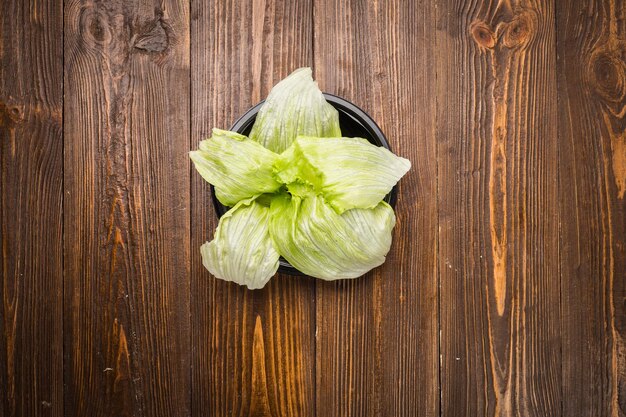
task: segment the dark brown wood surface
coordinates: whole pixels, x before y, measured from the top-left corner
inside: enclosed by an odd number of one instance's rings
[[[435,9],[429,1],[410,2],[402,1],[377,2],[317,0],[314,6],[315,36],[315,74],[323,89],[346,98],[361,107],[375,119],[386,134],[393,150],[412,161],[414,167],[401,182],[394,244],[385,264],[357,280],[317,283],[316,408],[318,416],[343,415],[347,416],[384,415],[394,416],[437,415],[439,410],[437,298],[437,248],[435,102],[435,63],[426,57],[433,56],[435,45]]]
[[[189,168],[186,153],[189,146],[190,120],[189,11],[187,3],[119,0],[101,2],[65,1],[64,96],[64,339],[64,408],[66,416],[187,415],[190,411],[190,359]]]
[[[559,95],[558,121],[559,165],[559,204],[561,221],[560,248],[561,283],[563,415],[600,416],[626,416],[626,4],[618,1],[598,2],[586,1],[557,4],[558,91]]]
[[[554,5],[549,2],[503,2],[465,1],[458,5],[451,2],[439,6],[443,31],[437,38],[437,117],[438,171],[441,381],[442,415],[558,416],[562,407],[560,343],[557,186],[557,137]]]
[[[32,415],[63,416],[63,147],[63,8],[61,3],[20,1],[2,3],[0,21],[0,247],[2,255],[0,283],[0,416],[28,416]]]
[[[626,5],[619,1],[336,0],[46,1],[5,0],[0,19],[0,247],[3,255],[0,295],[0,416],[626,416]],[[395,152],[412,160],[413,168],[401,182],[394,242],[386,264],[357,280],[329,282],[278,274],[263,290],[252,291],[211,277],[202,266],[198,247],[211,238],[217,222],[207,185],[191,167],[186,154],[215,127],[228,128],[244,111],[266,96],[273,84],[300,66],[311,66],[322,89],[356,103],[379,123]]]
[[[202,243],[212,239],[217,219],[211,203],[208,184],[192,171],[191,307],[192,327],[192,412],[199,416],[305,416],[314,412],[315,375],[315,281],[310,278],[296,278],[286,275],[276,275],[262,291],[251,291],[235,284],[213,279],[202,265],[199,248]],[[312,0],[258,0],[247,2],[212,0],[192,3],[192,72],[192,133],[189,148],[196,149],[200,140],[208,137],[213,127],[227,129],[244,112],[266,96],[273,85],[296,68],[312,64]]]

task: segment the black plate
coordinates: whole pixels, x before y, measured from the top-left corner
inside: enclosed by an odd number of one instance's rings
[[[352,103],[335,95],[324,93],[324,97],[332,106],[336,108],[339,114],[340,128],[344,137],[358,137],[365,138],[371,143],[385,148],[391,150],[387,141],[382,131],[368,114]],[[248,136],[251,130],[257,114],[264,101],[262,101],[250,109],[231,126],[230,130]],[[281,257],[280,260],[279,272],[294,275],[304,275]],[[219,218],[230,208],[221,204],[215,196],[214,188],[211,184],[211,189],[212,201]],[[397,186],[394,186],[390,193],[383,199],[394,208],[397,198]]]

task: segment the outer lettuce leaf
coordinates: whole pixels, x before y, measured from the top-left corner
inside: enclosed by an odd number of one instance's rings
[[[384,148],[376,146],[361,138],[320,138],[299,136],[288,150],[284,152],[276,163],[276,173],[280,180],[288,184],[295,182],[309,184],[318,192],[322,194],[338,213],[353,208],[374,208],[410,168],[411,164],[409,160],[397,156]]]
[[[252,199],[242,201],[223,215],[216,230],[213,240],[202,245],[201,250],[203,264],[215,277],[245,285],[250,289],[262,288],[277,271],[279,264],[279,255],[273,245],[268,233],[269,208],[258,203]]]
[[[190,156],[197,170],[204,179],[216,187],[216,196],[221,203],[227,206],[232,206],[241,200],[263,193],[275,192],[281,185],[273,175],[273,165],[279,156],[255,142],[244,136],[234,132],[213,129],[212,137],[201,142],[198,150],[190,152]]]
[[[339,215],[318,195],[311,193],[305,197],[282,195],[274,197],[270,209],[270,220],[269,229],[270,235],[278,252],[294,266],[305,274],[326,280],[356,278],[384,262],[391,245],[392,231],[395,224],[395,216],[392,208],[387,203],[382,202],[371,209],[354,209]]]
[[[341,136],[338,114],[334,107],[328,103],[312,78],[312,72],[310,68],[300,68],[274,86],[260,110],[249,137],[258,142],[268,149],[277,153],[281,153],[291,145],[297,135],[306,135],[322,137],[328,137]]]

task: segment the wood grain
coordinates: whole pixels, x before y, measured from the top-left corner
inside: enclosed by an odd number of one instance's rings
[[[557,1],[558,88],[559,100],[560,227],[563,334],[563,399],[563,416],[626,416],[626,115],[626,4],[618,1],[583,1],[579,2]]]
[[[63,2],[7,0],[0,16],[0,241],[0,416],[509,416],[626,417],[626,4],[616,0],[435,0],[300,0],[195,1],[156,0],[67,0]],[[401,181],[393,246],[386,263],[361,279],[332,282],[279,275],[263,290],[253,291],[211,277],[202,266],[198,247],[213,235],[217,222],[207,185],[192,168],[187,155],[214,127],[227,128],[247,109],[265,97],[275,83],[300,66],[312,66],[321,89],[357,103],[379,123],[395,152],[413,161],[412,171]]]
[[[63,415],[62,366],[63,329],[62,322],[63,257],[62,249],[63,153],[62,130],[62,64],[63,12],[61,3],[47,2],[12,1],[3,3],[0,22],[0,250],[3,259],[0,274],[0,416],[59,416]]]
[[[192,410],[194,415],[307,416],[314,414],[315,370],[314,366],[315,304],[314,280],[305,277],[275,276],[263,290],[250,291],[243,287],[213,278],[202,266],[199,249],[201,244],[212,238],[218,220],[211,204],[208,184],[194,171],[192,175],[191,299],[192,325]],[[192,137],[190,148],[196,148],[199,141],[209,136],[212,127],[227,128],[250,107],[266,96],[273,85],[298,67],[312,65],[312,4],[310,0],[257,0],[245,2],[212,1],[192,3]]]
[[[551,2],[515,1],[472,1],[454,2],[440,1],[438,5],[437,62],[437,112],[440,296],[441,332],[441,410],[443,416],[473,415],[508,416],[558,416],[561,412],[561,370],[560,351],[558,218],[556,101],[554,8]]]
[[[397,222],[392,249],[383,266],[357,280],[317,283],[316,410],[318,416],[430,416],[438,414],[439,401],[438,384],[437,266],[436,260],[437,242],[435,110],[435,70],[433,57],[435,44],[435,7],[428,1],[407,2],[403,1],[371,2],[327,0],[316,0],[314,6],[315,36],[315,73],[322,87],[359,105],[380,124],[394,151],[412,161],[414,167],[401,182],[399,203],[396,208]]]
[[[187,155],[190,131],[189,9],[187,3],[175,1],[90,1],[73,0],[65,2],[65,92],[64,115],[65,171],[65,292],[64,298],[65,416],[181,416],[190,414],[189,287],[189,175]]]

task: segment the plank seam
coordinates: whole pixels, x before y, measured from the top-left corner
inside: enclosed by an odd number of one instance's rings
[[[61,371],[62,374],[61,379],[63,383],[61,390],[61,415],[65,417],[66,411],[64,406],[65,398],[66,359],[65,350],[65,323],[66,319],[65,314],[66,310],[65,299],[66,262],[65,261],[66,236],[65,227],[65,126],[65,45],[66,41],[65,36],[65,18],[66,2],[63,0],[61,7],[62,51],[62,69],[63,73],[61,79],[61,146],[62,150],[61,207],[61,238],[62,242],[61,257],[62,270],[61,285],[61,363],[62,366]]]
[[[193,209],[192,198],[193,176],[194,172],[187,159],[188,184],[189,182],[188,193],[188,202],[189,206],[188,213],[188,258],[189,284],[188,303],[189,349],[189,369],[188,373],[189,389],[188,415],[193,417],[194,405],[193,399],[194,395],[193,370],[194,357],[193,340],[192,304],[192,283],[193,271],[192,259],[193,241],[192,237],[193,223],[192,225]],[[193,90],[193,82],[192,78],[193,66],[193,51],[192,44],[193,40],[192,33],[192,0],[188,0],[188,14],[187,12],[188,22],[187,29],[189,36],[188,50],[189,64],[189,109],[188,150],[193,149]]]
[[[557,1],[553,0],[554,36],[554,62],[556,86],[555,87],[557,112],[560,107],[559,79],[558,74],[559,69],[558,40],[559,35],[558,24],[558,13],[559,5]],[[561,248],[561,241],[562,233],[560,200],[557,206],[558,237],[557,244],[557,262],[559,285],[559,324],[562,324],[563,311],[562,294],[563,296],[562,285]],[[556,139],[557,143],[556,150],[557,165],[556,169],[557,173],[557,195],[560,196],[561,182],[560,164],[561,158],[561,152],[559,144],[561,135],[561,128],[560,130],[561,119],[557,113],[556,120]],[[564,402],[563,398],[564,390],[564,379],[563,340],[561,336],[559,339],[559,356],[561,364],[560,369],[560,415],[564,416]]]
[[[439,142],[435,140],[435,170],[436,184],[435,188],[437,221],[436,222],[436,247],[435,251],[436,257],[436,261],[434,265],[436,273],[437,285],[437,351],[438,357],[437,368],[437,385],[439,394],[438,397],[438,414],[440,417],[443,415],[442,404],[442,388],[441,384],[442,378],[442,361],[441,338],[441,281],[439,264],[440,254],[440,232],[439,234],[440,224],[439,193]],[[434,127],[435,133],[438,127],[438,100],[437,87],[435,87]],[[438,77],[439,67],[436,59],[434,67],[435,79],[435,86],[438,86]],[[438,9],[439,2],[437,0],[434,5],[435,11],[435,21],[438,21],[439,16]],[[434,30],[435,44],[438,45],[438,30]]]
[[[313,296],[314,305],[312,312],[314,327],[312,349],[313,365],[311,368],[313,386],[312,411],[312,415],[318,417],[317,408],[317,387],[317,369],[318,365],[317,348],[318,320],[317,310],[318,292],[318,280],[314,280]],[[315,27],[316,23],[315,16],[315,0],[311,0],[310,12],[311,26],[311,65],[316,72],[315,75],[317,79],[317,69],[315,63],[316,59],[315,50],[316,45],[315,42]]]

